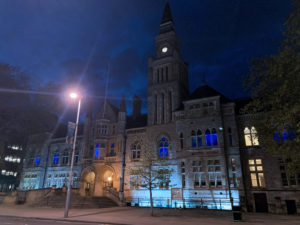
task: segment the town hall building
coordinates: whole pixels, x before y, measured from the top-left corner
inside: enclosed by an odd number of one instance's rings
[[[72,187],[77,188],[82,196],[106,196],[126,204],[144,206],[150,206],[149,191],[139,186],[142,177],[129,173],[131,169],[140,166],[144,155],[150,152],[159,160],[164,160],[164,166],[171,170],[170,182],[153,190],[154,207],[173,207],[221,209],[231,209],[233,205],[241,205],[249,210],[279,212],[285,212],[288,208],[299,207],[300,177],[295,177],[292,184],[288,178],[284,185],[281,178],[285,168],[279,160],[266,155],[265,151],[259,147],[259,136],[247,116],[238,114],[238,104],[204,83],[190,94],[188,83],[188,65],[181,57],[180,40],[176,33],[169,3],[167,1],[163,14],[158,34],[155,38],[156,55],[148,57],[148,85],[147,114],[141,114],[141,99],[135,95],[133,99],[133,115],[127,115],[125,98],[118,108],[107,99],[103,102],[99,111],[93,116],[91,107],[86,115],[83,132],[78,137]],[[56,187],[61,188],[67,185],[70,162],[69,147],[65,142],[65,138],[49,138],[47,135],[29,144],[26,160],[30,163],[24,163],[20,188],[26,190]],[[39,143],[45,143],[36,148],[35,153],[29,150]]]

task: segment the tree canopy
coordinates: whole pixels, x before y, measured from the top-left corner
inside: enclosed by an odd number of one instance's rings
[[[285,22],[285,28],[283,32],[284,39],[281,44],[278,54],[268,57],[260,59],[256,59],[252,61],[250,73],[246,80],[246,85],[251,93],[253,101],[246,106],[242,111],[248,114],[257,114],[251,121],[256,126],[260,143],[269,151],[286,162],[289,174],[295,174],[300,172],[300,1],[293,0],[293,7],[290,14]]]

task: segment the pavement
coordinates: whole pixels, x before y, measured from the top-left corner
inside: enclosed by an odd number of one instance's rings
[[[150,208],[119,207],[96,209],[70,209],[68,218],[64,218],[64,209],[58,208],[34,208],[23,205],[13,205],[9,206],[5,205],[0,205],[0,225],[1,223],[1,216],[15,218],[15,217],[40,219],[57,221],[74,222],[85,224],[87,223],[94,224],[108,224],[131,225],[201,225],[211,224],[210,225],[236,224],[238,223],[233,221],[231,211],[221,211],[197,209],[175,209],[155,208],[153,217],[150,216]],[[294,215],[273,215],[275,214],[243,213],[243,225],[253,224],[258,225],[273,225],[277,224],[288,225],[300,225],[300,216]]]

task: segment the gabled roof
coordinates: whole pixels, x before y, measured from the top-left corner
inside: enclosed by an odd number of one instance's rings
[[[221,102],[224,103],[230,102],[230,100],[222,94],[206,84],[199,86],[192,94],[188,95],[190,96],[186,99],[186,101],[190,100],[199,99],[205,98],[212,97],[220,96],[221,98]]]

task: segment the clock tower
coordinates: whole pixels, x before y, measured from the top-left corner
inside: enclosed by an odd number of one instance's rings
[[[188,95],[188,65],[181,59],[180,52],[180,42],[175,30],[174,22],[172,16],[169,3],[167,0],[164,10],[160,26],[160,31],[155,39],[156,53],[155,57],[150,56],[148,60],[148,125],[168,124],[173,122],[173,111],[179,108],[183,99]]]

